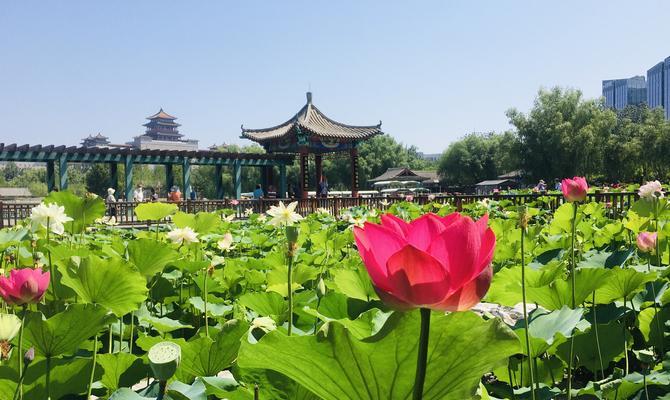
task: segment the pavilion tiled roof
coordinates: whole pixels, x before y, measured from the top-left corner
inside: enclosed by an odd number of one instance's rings
[[[333,120],[329,118],[318,109],[311,101],[311,93],[307,93],[307,103],[295,116],[283,123],[273,127],[262,129],[245,129],[242,125],[242,137],[261,143],[273,140],[282,139],[295,134],[299,131],[324,138],[347,140],[353,141],[367,139],[379,134],[383,133],[381,129],[381,121],[378,125],[364,126],[356,126],[344,124]]]
[[[162,108],[160,108],[159,112],[151,116],[145,118],[150,120],[153,119],[158,119],[156,118],[172,120],[178,119],[175,117],[170,115],[165,112],[164,112]]]

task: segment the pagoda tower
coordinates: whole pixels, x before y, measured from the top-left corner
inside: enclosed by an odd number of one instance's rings
[[[169,141],[179,141],[183,135],[179,133],[178,128],[181,124],[174,122],[177,118],[168,114],[161,108],[158,113],[155,114],[146,118],[150,121],[142,125],[146,127],[145,135],[150,137],[154,140]]]

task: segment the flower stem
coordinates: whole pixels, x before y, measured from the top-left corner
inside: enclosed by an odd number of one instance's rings
[[[51,361],[51,357],[47,355],[46,360],[46,374],[45,378],[46,388],[47,400],[51,400],[50,393],[50,385]]]
[[[205,332],[207,337],[209,337],[209,332],[208,319],[207,310],[208,288],[208,282],[207,278],[208,274],[208,270],[206,269],[204,274],[203,291],[204,312]]]
[[[573,201],[573,210],[571,244],[571,266],[570,270],[571,280],[571,308],[576,310],[576,297],[575,293],[576,289],[575,241],[576,235],[576,220],[578,208],[578,204]],[[570,342],[570,347],[568,364],[567,379],[568,379],[567,398],[569,400],[572,398],[572,367],[574,355],[574,335],[571,335]]]
[[[18,355],[17,359],[19,364],[18,372],[19,370],[19,376],[22,378],[24,373],[23,368],[23,361],[24,357],[23,352],[23,336],[25,324],[25,320],[27,311],[27,305],[23,305],[23,309],[20,328],[19,332],[18,345]],[[21,399],[23,399],[23,378],[18,383],[19,397]]]
[[[156,400],[163,400],[166,393],[167,383],[167,381],[159,381],[159,392],[156,398]]]
[[[594,331],[597,351],[600,369],[602,379],[605,380],[604,372],[604,368],[601,350],[598,331],[598,326],[596,310],[596,293],[597,292],[593,291],[592,296],[592,310],[594,322],[593,327],[594,325]]]
[[[25,367],[20,375],[19,381],[13,395],[12,399],[15,400],[19,399],[19,395],[22,399],[23,394],[22,393],[22,387],[23,383],[29,364],[28,362],[25,362]]]
[[[131,311],[130,316],[131,321],[130,324],[130,330],[129,349],[129,353],[132,354],[133,350],[134,322],[134,311]]]
[[[651,285],[652,287],[652,291],[654,298],[653,306],[655,312],[657,327],[659,336],[660,354],[662,358],[665,355],[664,346],[664,336],[660,326],[660,316],[657,311],[656,304],[656,293],[655,288],[652,281]],[[659,222],[658,199],[654,197],[654,207],[655,225],[655,229],[657,233],[657,239],[655,245],[655,250],[659,271],[662,265],[661,260],[661,255],[659,249],[659,243],[658,239],[659,229]],[[650,262],[648,258],[648,272],[650,269]]]
[[[92,388],[95,372],[97,359],[98,337],[96,333],[94,340],[94,346],[92,360],[92,364],[87,394],[87,399],[91,399]]]
[[[291,336],[292,332],[293,308],[292,278],[293,256],[292,250],[289,248],[288,261],[288,273],[287,282],[288,288],[287,286],[288,292],[287,296],[288,306],[288,336]],[[291,246],[290,242],[288,246]]]
[[[524,248],[525,232],[526,228],[521,226],[521,262],[522,296],[523,314],[525,326],[525,332],[526,348],[530,375],[531,398],[535,400],[536,396],[534,384],[534,372],[530,362],[532,357],[529,333],[529,325],[527,309],[526,291],[525,282],[525,259]]]
[[[421,320],[421,324],[416,371],[413,396],[413,400],[421,400],[423,397],[423,391],[425,380],[428,348],[431,312],[430,309],[424,308],[420,308]]]

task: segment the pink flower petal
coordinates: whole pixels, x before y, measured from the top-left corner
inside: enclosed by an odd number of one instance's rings
[[[449,291],[449,278],[441,263],[435,259],[429,254],[408,244],[401,250],[390,257],[387,263],[387,267],[389,274],[389,281],[393,288],[391,294],[396,297],[408,303],[418,306],[436,303],[443,299]]]
[[[403,240],[397,236],[395,232],[388,228],[379,225],[365,222],[364,228],[354,227],[354,235],[359,252],[374,285],[384,290],[388,290],[390,287],[388,281],[388,275],[386,267],[386,262],[389,257],[401,249],[405,244]]]
[[[481,272],[483,267],[479,265],[479,256],[482,239],[479,229],[473,221],[468,217],[462,217],[455,221],[443,232],[438,236],[436,236],[429,247],[428,252],[433,257],[441,262],[447,269],[452,287],[452,290],[456,290],[464,284],[470,281]]]
[[[428,213],[414,220],[410,224],[410,230],[407,236],[408,242],[418,249],[425,250],[429,247],[434,237],[435,237],[445,230],[443,219],[432,213]]]
[[[383,214],[380,219],[382,225],[389,228],[393,230],[400,236],[404,238],[406,237],[410,229],[409,224],[402,219],[392,214]]]
[[[465,285],[460,289],[447,297],[438,303],[430,306],[431,309],[436,309],[446,311],[464,311],[469,309],[481,301],[481,300],[489,289],[492,277],[492,267],[489,265],[474,279]]]

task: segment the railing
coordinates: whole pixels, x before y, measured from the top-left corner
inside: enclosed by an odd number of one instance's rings
[[[278,205],[279,201],[286,203],[297,201],[296,211],[304,216],[322,209],[337,217],[345,209],[356,206],[371,208],[385,208],[394,203],[405,201],[405,197],[333,197],[329,198],[285,199],[199,200],[187,200],[176,203],[180,211],[191,213],[204,212],[209,212],[225,209],[232,209],[236,218],[245,218],[248,210],[254,213],[265,213],[273,206]],[[456,195],[416,196],[411,200],[415,203],[422,205],[432,202],[453,204],[459,212],[465,206],[484,200],[510,201],[513,205],[534,204],[550,210],[554,210],[564,203],[563,195],[556,193],[545,194],[533,193],[527,194]],[[602,193],[589,193],[587,201],[604,202],[614,218],[626,210],[638,196],[633,192],[604,192]],[[22,220],[30,216],[30,211],[38,203],[14,203],[0,202],[0,228],[14,226]],[[109,214],[114,213],[119,225],[147,225],[147,221],[137,221],[135,217],[134,208],[138,203],[134,202],[117,202],[107,205]]]

